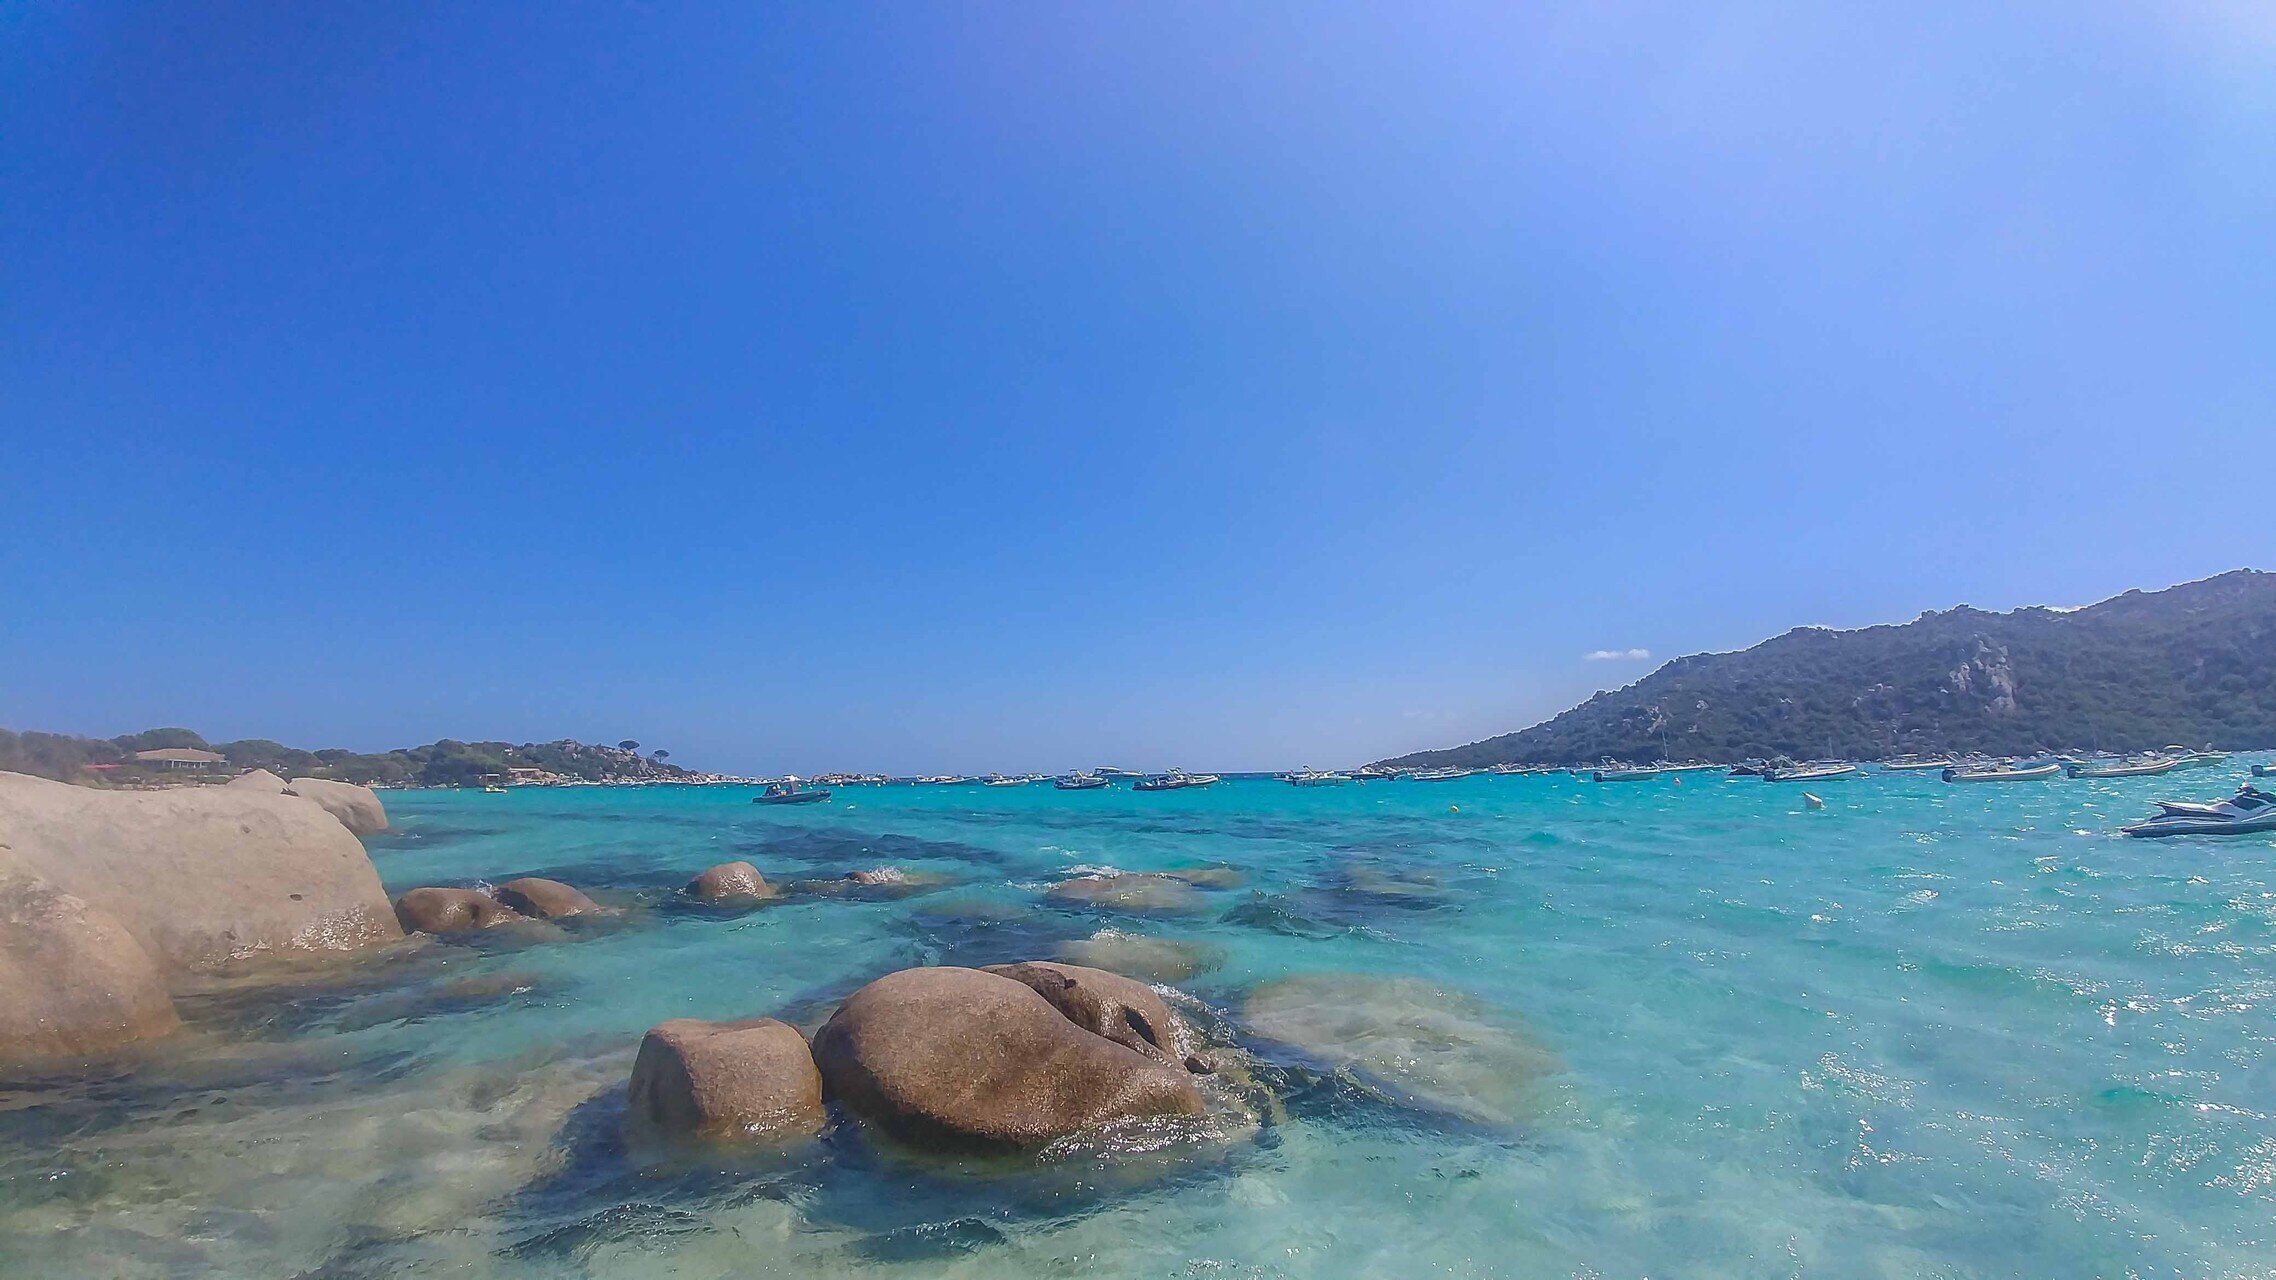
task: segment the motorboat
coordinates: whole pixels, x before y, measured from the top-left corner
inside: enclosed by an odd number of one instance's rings
[[[919,776],[915,781],[921,785],[960,785],[969,783],[971,779],[965,776],[953,775]]]
[[[761,795],[753,798],[753,803],[772,805],[806,804],[827,801],[832,793],[828,789],[804,787],[796,777],[789,777],[780,781],[769,784]]]
[[[1480,770],[1455,767],[1438,768],[1416,771],[1408,775],[1408,780],[1422,782],[1438,782],[1458,780],[1472,776]]]
[[[1029,780],[1025,777],[1009,777],[998,774],[989,774],[982,780],[984,786],[993,787],[1005,787],[1026,785]]]
[[[2212,767],[2228,762],[2230,753],[2213,751],[2181,751],[2176,753],[2179,769],[2195,769]]]
[[[1813,782],[1833,780],[1858,776],[1861,771],[1857,765],[1845,762],[1822,762],[1767,769],[1761,775],[1764,782]]]
[[[1133,790],[1151,792],[1199,788],[1214,784],[1221,779],[1215,775],[1192,775],[1178,769],[1173,769],[1164,773],[1143,778],[1133,785]]]
[[[1109,779],[1094,772],[1083,772],[1060,777],[1054,780],[1054,789],[1070,791],[1104,789],[1110,786]]]
[[[2164,758],[2153,757],[2137,760],[2123,760],[2111,763],[2072,763],[2065,766],[2065,771],[2071,779],[2120,778],[2163,775],[2182,767],[2180,760],[2168,757]]]
[[[1954,766],[1956,761],[1949,756],[1925,759],[1907,756],[1884,761],[1879,764],[1879,768],[1885,772],[1937,771]]]
[[[2158,802],[2160,813],[2120,829],[2123,834],[2133,837],[2153,837],[2196,834],[2245,834],[2276,830],[2276,797],[2247,783],[2230,799],[2210,804],[2178,802]]]
[[[2058,762],[2049,761],[2037,765],[1995,764],[1947,767],[1941,774],[1943,781],[1950,783],[1994,782],[2041,780],[2056,777],[2063,772],[2064,766]]]
[[[1311,769],[1307,768],[1283,776],[1283,780],[1293,785],[1306,787],[1319,786],[1340,786],[1351,781],[1349,775],[1332,771]]]
[[[1640,767],[1612,766],[1593,770],[1589,775],[1592,781],[1600,783],[1648,780],[1662,776],[1667,770],[1657,767]]]

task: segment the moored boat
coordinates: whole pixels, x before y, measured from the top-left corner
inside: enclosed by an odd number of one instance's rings
[[[1056,790],[1091,790],[1108,788],[1110,784],[1108,779],[1096,773],[1081,772],[1057,778],[1053,783]]]
[[[1192,775],[1178,769],[1172,769],[1162,774],[1153,775],[1140,780],[1133,785],[1133,790],[1151,792],[1200,788],[1215,784],[1221,779],[1215,775]]]
[[[1957,762],[1949,756],[1924,759],[1910,756],[1881,761],[1878,767],[1884,772],[1937,771],[1954,766]]]
[[[1861,772],[1856,764],[1842,762],[1822,762],[1779,768],[1766,769],[1761,776],[1765,782],[1816,782],[1855,777]]]
[[[1942,771],[1941,778],[1948,783],[1996,782],[2041,780],[2056,777],[2062,773],[2064,766],[2057,762],[2049,761],[2038,765],[1995,764],[1972,766],[1951,766]]]
[[[832,794],[828,789],[803,787],[796,777],[787,777],[781,781],[769,784],[762,794],[752,799],[754,804],[779,805],[806,804],[827,801]]]
[[[2065,771],[2069,777],[2076,779],[2122,778],[2130,777],[2159,776],[2182,767],[2180,760],[2172,758],[2150,758],[2112,763],[2072,763],[2065,766]]]
[[[1408,780],[1422,782],[1439,782],[1459,780],[1475,775],[1479,770],[1455,767],[1440,768],[1416,771],[1408,775]]]
[[[2230,799],[2209,804],[2180,802],[2159,802],[2160,813],[2120,829],[2123,834],[2133,837],[2155,837],[2196,834],[2247,834],[2276,830],[2276,797],[2247,783]]]
[[[1025,777],[1009,777],[998,774],[989,774],[983,780],[983,785],[991,787],[1005,787],[1026,785],[1029,780]]]
[[[1352,780],[1349,775],[1332,771],[1311,769],[1307,768],[1283,776],[1284,781],[1297,786],[1341,786]]]
[[[1592,770],[1589,776],[1592,781],[1600,783],[1650,780],[1661,776],[1666,770],[1655,767],[1613,766]]]

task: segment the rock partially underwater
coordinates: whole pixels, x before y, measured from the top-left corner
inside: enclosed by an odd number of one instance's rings
[[[1128,933],[1107,928],[1085,938],[1066,941],[1057,947],[1056,958],[1069,964],[1085,966],[1147,981],[1171,983],[1181,982],[1221,966],[1225,959],[1222,950],[1211,945]]]
[[[1054,903],[1109,908],[1132,912],[1177,914],[1198,912],[1206,907],[1203,895],[1191,884],[1180,878],[1158,873],[1123,873],[1079,877],[1051,886],[1046,895]]]
[[[464,932],[491,928],[525,918],[521,914],[485,892],[470,888],[424,887],[408,891],[395,901],[394,910],[405,931],[433,934]]]
[[[820,1129],[824,1119],[822,1079],[803,1036],[794,1027],[773,1018],[732,1022],[674,1019],[649,1030],[641,1043],[628,1090],[628,1112],[635,1119],[665,1133],[714,1137],[766,1137],[782,1139],[809,1136]]]
[[[686,896],[704,902],[725,905],[762,902],[773,899],[777,893],[755,866],[747,861],[735,861],[714,865],[689,880],[683,891]]]
[[[833,1098],[905,1143],[933,1150],[996,1152],[1031,1151],[1072,1135],[1125,1121],[1201,1115],[1202,1099],[1186,1069],[1081,1027],[1027,983],[995,972],[947,967],[903,970],[878,979],[850,996],[814,1039],[813,1053]]]
[[[545,920],[556,920],[580,916],[601,914],[604,909],[580,890],[559,881],[534,877],[523,877],[498,885],[493,895],[499,903],[527,917]]]
[[[1544,1080],[1563,1069],[1555,1056],[1527,1039],[1509,1018],[1472,996],[1417,979],[1376,977],[1353,974],[1312,974],[1267,983],[1251,992],[1241,1008],[1241,1019],[1252,1032],[1294,1048],[1329,1069],[1345,1071],[1397,1101],[1492,1127],[1508,1127],[1541,1112]]]

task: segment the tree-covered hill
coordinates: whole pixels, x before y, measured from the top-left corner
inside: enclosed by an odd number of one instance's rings
[[[462,786],[516,768],[540,770],[560,778],[590,781],[685,780],[702,776],[667,763],[668,751],[641,755],[636,741],[612,747],[567,740],[546,743],[464,742],[446,739],[424,746],[377,753],[360,753],[337,749],[304,750],[257,738],[212,744],[187,728],[160,728],[104,740],[36,731],[18,733],[0,728],[0,769],[69,781],[113,780],[132,781],[155,774],[135,762],[134,753],[165,748],[189,748],[219,753],[233,772],[263,767],[282,776],[316,776],[364,784]]]
[[[1384,762],[1405,767],[1671,759],[1735,760],[1771,756],[1869,758],[1902,752],[1979,751],[2004,755],[2063,749],[2139,750],[2174,744],[2242,749],[2276,746],[2276,574],[2241,570],[2155,592],[2133,591],[2079,610],[2026,608],[2003,614],[1962,607],[1924,614],[1912,622],[1845,631],[1801,627],[1743,651],[1678,658],[1624,689],[1600,694],[1550,720],[1517,733]]]

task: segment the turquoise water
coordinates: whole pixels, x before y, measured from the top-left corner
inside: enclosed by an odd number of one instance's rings
[[[825,807],[755,808],[742,788],[389,794],[399,833],[371,843],[389,890],[544,873],[585,887],[625,912],[605,925],[428,947],[305,978],[286,1002],[224,986],[186,1003],[198,1035],[94,1081],[0,1086],[0,1260],[7,1275],[930,1276],[2260,1276],[2276,1274],[2276,840],[2136,842],[2108,834],[2160,796],[2218,797],[2244,774],[2238,767],[2156,779],[1953,787],[1917,774],[1823,784],[1823,812],[1790,788],[1716,777],[1606,786],[1560,777],[1299,789],[1260,780],[1172,794],[903,787],[846,790]],[[1015,1172],[914,1163],[841,1123],[810,1149],[776,1155],[644,1150],[616,1125],[631,1047],[659,1019],[779,1014],[811,1026],[854,986],[895,967],[1034,959],[1104,929],[1200,944],[1207,970],[1177,984],[1207,1038],[1254,1065],[1262,1115],[1172,1152],[1123,1159],[1074,1154]],[[679,910],[670,892],[695,870],[736,857],[787,883],[889,864],[955,882],[896,901],[807,893],[739,917]],[[1173,915],[1141,916],[1049,906],[1041,891],[1082,869],[1143,871],[1219,864],[1246,876]],[[1257,991],[1309,975],[1313,1024],[1380,1024],[1403,998],[1451,1024],[1410,1029],[1419,1063],[1346,1056],[1264,1017]]]

